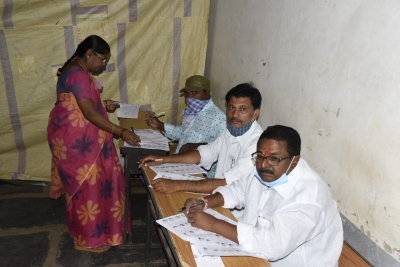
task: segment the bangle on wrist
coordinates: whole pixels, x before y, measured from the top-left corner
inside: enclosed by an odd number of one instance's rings
[[[203,209],[204,210],[208,209],[208,199],[202,198],[204,197],[199,197],[198,200],[202,200],[203,201],[205,205]]]
[[[120,133],[120,138],[123,138],[123,133],[128,130],[126,129],[124,127]]]

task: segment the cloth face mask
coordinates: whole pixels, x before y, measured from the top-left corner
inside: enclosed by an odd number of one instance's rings
[[[281,177],[276,180],[272,182],[266,182],[263,180],[262,179],[259,174],[256,170],[254,174],[260,182],[264,185],[268,187],[274,187],[288,182],[288,179],[287,172],[290,168],[293,162],[294,158],[294,156],[289,166],[286,171]]]

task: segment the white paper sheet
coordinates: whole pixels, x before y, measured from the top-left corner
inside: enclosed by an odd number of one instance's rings
[[[221,236],[214,233],[212,234],[192,236],[191,240],[194,244],[198,250],[199,254],[203,256],[248,256],[265,259],[267,260],[266,256],[260,253],[251,251],[246,251],[238,244],[226,238]]]
[[[140,106],[137,105],[120,103],[120,107],[117,112],[117,116],[120,118],[138,118],[138,114]]]
[[[194,237],[190,237],[190,242],[192,251],[197,267],[211,267],[209,266],[216,267],[223,267],[225,266],[222,260],[219,256],[202,256],[197,249],[194,242],[195,238]],[[192,240],[193,238],[193,242]]]
[[[156,222],[169,230],[184,240],[189,242],[189,236],[203,235],[208,234],[212,234],[212,233],[198,228],[192,227],[188,221],[186,216],[182,213],[175,215],[159,220],[156,220]],[[211,209],[207,209],[206,212],[217,218],[225,221],[232,224],[236,225],[236,222],[221,214]]]
[[[201,256],[248,256],[266,259],[268,259],[260,253],[251,251],[246,251],[238,244],[224,237],[214,233],[197,228],[191,226],[186,217],[183,213],[176,215],[155,221],[159,224],[180,237],[181,238],[194,244]],[[235,222],[229,218],[211,209],[208,209],[204,211],[218,219],[220,219],[237,226],[237,222]]]
[[[186,174],[169,173],[165,172],[158,172],[154,178],[153,180],[160,178],[168,179],[173,180],[189,180],[191,181],[204,180],[204,178],[194,176]]]
[[[155,166],[150,166],[150,167],[153,171],[157,173],[162,172],[166,173],[187,174],[193,174],[206,173],[206,171],[195,164],[178,164],[166,163],[161,165]]]
[[[141,145],[141,148],[148,149],[152,149],[169,151],[169,144],[168,146],[169,139],[164,136],[158,131],[150,129],[141,129],[139,130],[134,130],[134,133],[140,137],[141,141],[139,144]],[[124,142],[124,146],[127,147],[135,147],[128,144],[129,143]]]

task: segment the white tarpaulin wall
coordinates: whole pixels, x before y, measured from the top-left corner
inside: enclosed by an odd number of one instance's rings
[[[56,100],[56,71],[74,52],[80,41],[92,34],[99,35],[110,44],[112,57],[105,72],[97,78],[104,83],[103,98],[141,105],[150,104],[155,112],[166,111],[165,122],[180,123],[180,115],[184,105],[183,99],[179,97],[179,89],[183,88],[186,77],[196,74],[203,74],[204,70],[208,27],[209,0],[51,0],[4,0],[0,5],[1,22],[0,27],[0,179],[27,179],[48,181],[50,176],[50,162],[51,156],[47,141],[47,127],[48,115]],[[109,116],[114,123],[118,123],[115,113]]]

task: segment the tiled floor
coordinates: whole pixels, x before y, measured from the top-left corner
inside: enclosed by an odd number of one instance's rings
[[[133,180],[131,189],[132,211],[132,231],[131,242],[118,247],[113,247],[105,253],[93,253],[73,250],[73,241],[67,231],[65,220],[65,213],[64,198],[54,200],[49,198],[49,188],[47,184],[39,182],[23,181],[10,181],[0,180],[0,266],[14,267],[37,266],[62,267],[97,266],[119,267],[126,266],[167,266],[164,254],[157,237],[155,235],[150,255],[150,261],[146,264],[145,257],[146,222],[145,220],[147,195],[145,190],[138,181]]]

